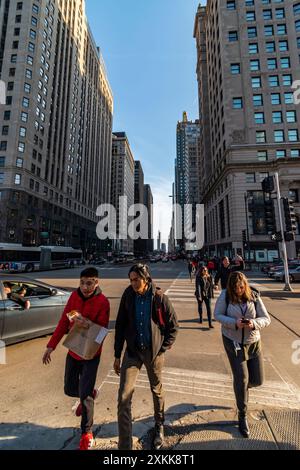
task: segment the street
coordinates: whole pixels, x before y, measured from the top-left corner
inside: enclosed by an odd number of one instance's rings
[[[7,347],[7,365],[0,365],[0,392],[2,403],[0,413],[0,449],[67,449],[76,448],[79,425],[79,419],[72,414],[73,400],[63,394],[63,379],[66,350],[61,344],[52,355],[52,363],[48,366],[42,366],[42,356],[50,337],[43,337]],[[150,265],[153,279],[169,296],[176,310],[180,323],[180,329],[175,346],[167,353],[164,374],[164,384],[166,392],[166,407],[168,412],[207,407],[235,407],[230,370],[221,340],[220,325],[214,322],[214,330],[209,330],[204,312],[204,325],[199,325],[196,301],[194,295],[194,283],[189,280],[186,262],[180,261]],[[300,409],[300,354],[296,355],[295,344],[300,349],[300,284],[293,284],[294,293],[282,292],[283,284],[267,279],[264,275],[251,273],[249,277],[252,285],[259,288],[272,319],[271,326],[262,332],[266,375],[265,385],[250,392],[250,406],[257,408],[264,407]],[[100,285],[111,304],[110,331],[104,345],[97,381],[100,393],[95,406],[95,430],[98,435],[104,423],[111,423],[115,429],[118,378],[112,370],[113,358],[114,325],[121,294],[128,284],[127,274],[129,267],[109,265],[98,268],[100,275]],[[152,399],[145,370],[141,370],[133,400],[133,415],[135,420],[152,416]],[[72,289],[77,288],[80,269],[35,273],[27,276],[61,287]]]

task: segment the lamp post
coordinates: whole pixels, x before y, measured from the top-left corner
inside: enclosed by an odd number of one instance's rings
[[[250,258],[251,254],[250,245],[249,228],[248,219],[248,192],[244,193],[245,210],[246,220],[246,239],[248,251],[248,262],[250,265]]]

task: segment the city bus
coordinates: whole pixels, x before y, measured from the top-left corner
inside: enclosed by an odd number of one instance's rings
[[[31,272],[40,270],[42,268],[41,263],[41,259],[43,252],[49,253],[49,259],[47,267],[50,269],[55,269],[73,267],[81,265],[83,259],[82,250],[69,247],[60,246],[30,247],[25,247],[19,244],[0,243],[0,272]]]

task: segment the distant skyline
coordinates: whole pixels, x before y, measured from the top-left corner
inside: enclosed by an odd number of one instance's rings
[[[96,44],[100,47],[106,66],[108,77],[114,96],[114,119],[113,130],[126,132],[135,160],[141,160],[145,176],[145,184],[151,184],[154,200],[154,229],[153,238],[157,238],[159,229],[162,234],[162,242],[167,243],[171,222],[171,204],[172,184],[174,180],[174,163],[176,156],[176,123],[182,119],[182,115],[185,110],[190,120],[198,119],[198,96],[196,74],[196,48],[193,32],[195,17],[199,3],[199,0],[128,0],[124,2],[120,0],[86,0],[86,13]]]

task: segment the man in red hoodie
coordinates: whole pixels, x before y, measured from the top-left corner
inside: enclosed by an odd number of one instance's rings
[[[81,272],[79,288],[71,294],[60,320],[47,346],[47,348],[43,356],[43,363],[48,365],[51,361],[51,355],[64,335],[67,334],[75,322],[77,326],[84,328],[88,327],[87,319],[106,328],[108,327],[109,320],[110,306],[108,299],[103,295],[99,285],[99,280],[97,268],[88,268]],[[97,393],[94,389],[100,358],[102,348],[102,344],[92,360],[85,360],[69,350],[66,360],[64,391],[67,396],[80,398],[80,404],[76,412],[77,415],[82,415],[81,424],[81,428],[82,434],[79,449],[84,450],[90,449],[94,443],[92,430],[94,410],[94,399]],[[72,320],[66,315],[72,311]],[[73,316],[75,310],[78,314]]]

